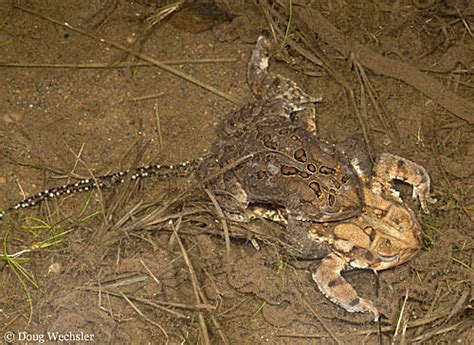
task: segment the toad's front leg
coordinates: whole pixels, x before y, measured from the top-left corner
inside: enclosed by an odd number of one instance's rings
[[[263,34],[258,38],[256,46],[253,51],[248,66],[247,74],[249,86],[256,97],[259,98],[282,100],[281,104],[284,109],[279,115],[288,116],[292,113],[302,111],[307,105],[321,101],[322,97],[314,97],[309,95],[305,92],[293,81],[283,77],[275,73],[269,72],[268,69],[272,43],[267,34]]]
[[[345,261],[334,253],[332,253],[323,259],[320,265],[312,273],[313,279],[316,283],[321,291],[328,299],[342,307],[349,312],[369,312],[373,313],[375,317],[375,321],[377,321],[379,317],[379,312],[371,301],[359,297],[354,288],[340,275],[345,266]]]
[[[395,179],[403,181],[413,186],[413,198],[419,198],[422,209],[425,213],[429,213],[427,205],[428,202],[433,203],[437,201],[430,194],[430,178],[426,170],[421,166],[407,159],[388,153],[384,153],[377,156],[373,169],[372,183],[372,187],[381,191],[389,191],[391,195],[400,200],[399,193],[392,188],[391,181]]]

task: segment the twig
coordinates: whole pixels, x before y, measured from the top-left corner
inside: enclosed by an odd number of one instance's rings
[[[413,328],[418,327],[429,324],[439,319],[446,317],[449,313],[450,312],[441,312],[443,313],[436,314],[430,317],[425,318],[416,320],[408,323],[406,328]],[[392,332],[394,331],[396,327],[392,325],[388,326],[385,326],[381,328],[381,332],[383,333]],[[359,335],[370,334],[377,332],[373,329],[369,329],[367,330],[363,330],[358,333]],[[471,308],[470,306],[465,306],[458,311],[458,313]]]
[[[453,325],[449,326],[448,326],[434,330],[429,331],[426,333],[410,340],[411,342],[416,343],[414,342],[419,342],[423,343],[434,336],[456,330],[460,325],[464,323],[464,321],[461,321]]]
[[[227,261],[229,264],[230,256],[230,242],[229,229],[227,223],[226,218],[221,207],[220,206],[213,192],[210,190],[206,188],[205,191],[208,195],[212,203],[216,209],[218,215],[220,219],[223,229],[226,248],[226,253]]]
[[[101,280],[98,284],[102,288],[116,288],[122,286],[126,286],[146,281],[148,278],[148,276],[144,274],[135,272],[131,272],[133,273],[128,273],[119,275],[114,277],[114,278],[102,281]]]
[[[192,305],[186,305],[178,303],[160,301],[130,296],[126,296],[131,300],[159,309],[168,313],[180,319],[185,319],[189,321],[190,317],[181,313],[165,307],[165,306],[195,311],[198,310],[214,310],[215,308],[214,306],[202,304]],[[104,293],[108,294],[115,297],[121,297],[121,294],[122,293],[110,290],[105,290],[93,287],[80,288],[83,290]]]
[[[394,122],[389,115],[388,112],[382,103],[379,103],[376,96],[376,91],[373,86],[369,78],[366,73],[364,68],[357,60],[354,55],[352,60],[355,65],[357,70],[360,75],[362,82],[366,85],[369,96],[375,109],[380,121],[386,130],[392,129],[396,137],[400,141],[400,134],[397,127]]]
[[[152,67],[156,64],[147,62],[135,63],[124,62],[118,63],[95,63],[73,64],[59,64],[37,63],[22,63],[0,62],[0,67],[19,68],[40,68],[63,69],[63,68],[70,69],[114,69],[135,67]],[[197,64],[208,64],[237,62],[238,60],[234,58],[216,58],[214,59],[211,58],[207,59],[194,59],[172,60],[160,60],[159,62],[164,65],[174,65]]]
[[[462,307],[464,303],[467,299],[470,293],[469,289],[466,289],[453,307],[444,322],[448,322],[453,316],[457,314]]]
[[[264,6],[264,1],[260,1],[260,5],[270,27],[271,27],[275,40],[277,40],[276,33],[282,38],[285,38],[285,33],[277,25],[272,18],[269,9],[272,13],[272,15],[277,16],[282,19],[279,13],[274,10],[271,6]],[[317,57],[299,44],[288,36],[285,41],[287,45],[288,44],[300,54],[307,59],[317,65],[323,67],[325,64]],[[302,38],[299,32],[298,34],[298,38]]]
[[[275,336],[282,338],[286,337],[289,338],[293,338],[310,339],[314,339],[327,338],[331,337],[327,334],[321,334],[323,333],[317,334],[314,333],[310,334],[301,334],[293,333],[295,334],[289,333],[279,333]]]
[[[148,322],[155,326],[163,333],[166,338],[166,344],[170,343],[169,342],[169,337],[167,333],[161,325],[147,317],[126,295],[121,292],[120,293],[120,294],[131,307],[143,318]]]
[[[164,6],[158,9],[155,14],[146,19],[149,24],[149,28],[155,25],[160,22],[173,13],[180,9],[184,2],[185,1],[176,1],[178,2],[168,5]]]
[[[87,170],[91,177],[94,181],[97,187],[96,189],[98,193],[100,202],[99,203],[104,221],[105,224],[108,224],[108,222],[105,211],[104,202],[103,196],[101,190],[100,185],[97,180],[93,172],[92,171],[84,161],[80,158],[79,154],[76,154],[68,145],[68,148],[70,151],[75,157],[77,161],[81,163],[86,170]],[[82,148],[81,151],[79,152],[82,152]]]
[[[159,92],[159,93],[147,95],[131,98],[130,101],[135,102],[136,102],[153,99],[160,97],[164,94],[163,92]]]
[[[141,258],[140,261],[140,262],[147,272],[152,278],[155,281],[158,286],[161,286],[161,282],[158,279],[153,273],[147,266]]]
[[[22,186],[18,180],[16,180],[17,185],[20,191],[21,196],[22,194],[23,199],[25,199],[27,195],[24,190]]]
[[[230,345],[230,343],[228,339],[223,330],[222,326],[216,317],[212,314],[210,314],[211,322],[213,323],[214,327],[217,331],[222,340],[225,345]],[[209,303],[206,296],[201,289],[199,292],[201,298],[203,302],[207,304]]]
[[[201,296],[200,289],[194,268],[187,254],[187,252],[178,235],[178,229],[174,228],[174,235],[175,239],[179,246],[185,263],[188,268],[190,275],[196,302],[197,303],[201,303]],[[199,322],[202,334],[204,344],[210,345],[209,335],[207,327],[205,321],[203,313],[199,312],[198,314]]]
[[[74,174],[75,170],[76,170],[79,163],[79,159],[82,155],[83,151],[85,147],[85,143],[84,142],[82,143],[76,158],[73,166],[69,174]],[[71,183],[70,182],[69,177],[66,183],[67,184]],[[71,150],[71,148],[68,149]],[[76,154],[75,155],[76,157]]]
[[[218,314],[219,317],[222,317],[227,314],[231,312],[240,307],[243,303],[247,302],[250,298],[251,297],[246,297],[244,298],[243,298],[237,303],[226,310],[223,311]]]
[[[3,332],[9,329],[10,329],[11,325],[12,325],[23,315],[21,311],[18,311],[14,313],[15,314],[9,316],[5,322],[4,320],[2,327],[1,326],[0,331],[3,335]]]
[[[394,334],[392,340],[392,344],[396,344],[397,343],[396,339],[397,339],[401,324],[403,317],[405,313],[405,309],[409,294],[408,291],[408,289],[406,289],[406,293],[402,307],[400,311],[399,317],[397,323]],[[403,331],[405,333],[407,323],[405,321]]]
[[[6,158],[12,162],[18,165],[38,170],[47,171],[57,175],[58,176],[51,176],[52,179],[61,179],[66,177],[70,178],[70,177],[78,179],[83,179],[88,178],[74,173],[69,175],[65,173],[62,169],[45,165],[45,164],[41,163],[35,164],[37,163],[32,163],[20,161],[13,157],[6,155]],[[22,195],[25,197],[26,199],[26,195]]]
[[[158,136],[159,144],[159,148],[162,149],[163,149],[163,143],[161,127],[161,123],[157,105],[155,103],[154,111],[155,109],[156,124],[156,128]]]
[[[337,344],[342,344],[342,343],[323,319],[309,304],[305,294],[301,291],[299,291],[300,295],[302,298],[305,306],[311,313],[321,324],[326,331]]]
[[[303,32],[299,32],[299,36],[302,40],[309,48],[311,52],[317,56],[319,61],[323,63],[322,65],[325,69],[331,76],[337,82],[347,91],[349,95],[349,99],[357,119],[361,128],[362,133],[370,156],[373,157],[371,145],[368,134],[368,129],[367,120],[363,117],[359,108],[357,104],[356,98],[354,90],[349,82],[345,79],[343,75],[332,66],[322,50],[319,47],[313,37],[310,42],[310,40]]]

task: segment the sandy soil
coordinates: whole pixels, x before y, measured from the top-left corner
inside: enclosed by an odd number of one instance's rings
[[[423,225],[424,251],[409,263],[376,275],[365,271],[348,272],[345,276],[364,297],[374,300],[386,317],[376,325],[367,314],[349,314],[324,298],[311,281],[307,263],[286,259],[272,244],[259,241],[259,252],[246,236],[233,235],[227,266],[225,244],[215,209],[202,188],[197,188],[164,210],[156,222],[144,225],[135,219],[120,222],[139,203],[153,203],[150,210],[165,205],[193,183],[192,178],[152,179],[119,187],[117,191],[84,193],[49,201],[36,208],[8,214],[1,224],[2,241],[10,255],[30,248],[17,263],[31,274],[31,282],[3,257],[0,261],[0,332],[28,340],[52,332],[92,335],[94,343],[193,343],[270,344],[427,342],[438,343],[473,343],[472,298],[474,143],[473,128],[474,6],[470,1],[360,1],[324,0],[310,5],[322,19],[293,2],[290,40],[272,61],[271,69],[298,81],[311,94],[324,97],[317,111],[320,135],[331,142],[364,130],[374,153],[391,152],[421,163],[430,173],[437,202],[426,216],[413,204]],[[160,1],[43,1],[3,2],[0,7],[0,207],[7,208],[27,195],[83,177],[96,176],[153,162],[173,163],[209,155],[218,126],[227,114],[252,98],[245,81],[247,59],[261,30],[271,31],[266,11],[280,30],[286,30],[288,4],[221,1],[218,8],[185,6],[152,25],[150,19],[162,13]],[[228,99],[134,56],[132,52],[168,62],[168,66],[224,93]],[[171,232],[179,228],[182,248]],[[272,228],[274,224],[256,223],[255,228]]]

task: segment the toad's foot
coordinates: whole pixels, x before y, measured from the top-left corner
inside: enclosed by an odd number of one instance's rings
[[[436,199],[432,198],[430,194],[430,178],[425,168],[407,159],[387,153],[384,153],[377,156],[373,169],[373,174],[372,185],[375,190],[379,192],[389,191],[392,195],[392,196],[401,201],[399,193],[392,188],[391,181],[395,179],[400,180],[412,185],[413,189],[412,197],[419,200],[422,208],[425,213],[429,213],[427,203],[435,203]]]
[[[378,321],[379,317],[379,312],[372,302],[368,300],[359,297],[354,288],[342,277],[340,273],[345,267],[345,261],[334,253],[332,253],[323,259],[319,267],[316,268],[312,274],[314,280],[323,294],[331,301],[339,305],[349,312],[369,312],[373,313],[375,317],[375,321]]]
[[[269,62],[272,44],[268,35],[264,34],[259,37],[255,48],[249,61],[247,75],[249,84],[252,91],[257,98],[272,98],[285,100],[285,104],[289,107],[290,113],[294,112],[298,112],[304,109],[306,104],[319,102],[323,98],[310,96],[305,92],[293,81],[274,73],[268,71]]]

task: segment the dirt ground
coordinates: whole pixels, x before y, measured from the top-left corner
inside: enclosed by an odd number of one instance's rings
[[[327,300],[312,281],[307,264],[284,257],[272,244],[232,230],[228,264],[218,213],[202,187],[193,187],[193,177],[163,180],[152,178],[135,184],[129,183],[112,192],[90,192],[52,200],[25,211],[8,213],[1,225],[3,256],[0,262],[0,333],[6,342],[38,342],[52,332],[96,343],[216,344],[409,343],[474,343],[472,310],[474,186],[474,39],[474,4],[467,0],[374,0],[370,1],[326,0],[316,2],[286,1],[267,2],[217,1],[218,9],[211,5],[162,9],[172,2],[148,1],[3,1],[0,10],[0,206],[6,209],[20,199],[49,187],[154,162],[173,163],[209,155],[219,125],[231,111],[253,98],[246,84],[246,64],[257,37],[265,29],[282,41],[290,17],[289,34],[272,60],[271,69],[298,81],[308,93],[324,97],[317,109],[320,136],[332,142],[355,133],[364,133],[373,153],[390,152],[421,163],[431,175],[436,202],[427,216],[411,203],[422,221],[424,250],[411,262],[377,274],[367,271],[351,271],[344,275],[362,296],[373,300],[385,316],[380,323],[373,323],[369,314],[350,314]],[[158,218],[146,219],[147,213],[159,209]],[[276,226],[258,221],[253,227],[263,228]],[[162,67],[149,63],[151,58],[168,64]],[[7,260],[5,254],[19,253],[18,257]],[[183,78],[179,73],[195,78],[196,82]],[[221,90],[219,94],[198,84]],[[172,233],[180,232],[179,242]]]

